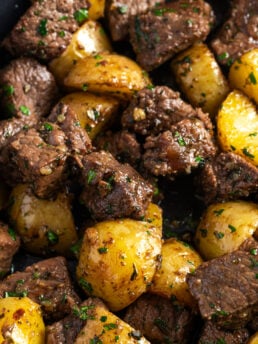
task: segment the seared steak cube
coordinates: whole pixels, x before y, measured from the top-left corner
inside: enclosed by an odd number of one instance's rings
[[[7,183],[14,185],[18,183],[32,183],[34,192],[40,197],[49,197],[59,186],[63,179],[66,167],[67,149],[64,134],[58,127],[54,128],[52,124],[45,122],[43,125],[46,131],[51,130],[49,136],[49,142],[53,143],[55,137],[56,141],[54,146],[44,141],[39,132],[34,128],[21,132],[14,136],[10,142],[3,148],[0,160],[2,174],[6,179]]]
[[[228,153],[221,153],[211,162],[209,162],[205,165],[200,174],[196,179],[199,192],[200,190],[206,204],[209,204],[216,201],[231,200],[246,197],[258,191],[258,169],[239,155],[230,152]]]
[[[94,218],[98,220],[113,218],[131,217],[139,220],[143,217],[152,197],[153,191],[149,183],[142,178],[129,164],[120,164],[110,153],[103,151],[99,151],[87,155],[83,158],[82,181],[84,189],[81,196],[82,201],[88,208]]]
[[[108,21],[108,24],[112,39],[116,41],[122,40],[126,38],[128,34],[130,17],[131,18],[134,16],[145,12],[156,5],[157,1],[155,0],[108,0],[106,6],[106,13]],[[165,0],[161,1],[158,2],[162,4]]]
[[[2,98],[2,108],[6,116],[10,116],[23,117],[31,115],[35,116],[39,118],[48,114],[54,102],[56,101],[58,92],[55,80],[51,73],[47,69],[47,68],[32,58],[21,57],[21,58],[12,61],[4,68],[0,71],[0,82]]]
[[[131,20],[129,30],[131,43],[136,54],[138,63],[145,69],[149,71],[157,67],[174,56],[178,52],[183,50],[200,40],[205,40],[210,31],[214,18],[210,5],[204,1],[200,0],[177,0],[156,6],[146,13],[134,16]]]
[[[258,16],[258,4],[257,0],[231,0],[231,6],[230,17],[222,26],[218,34],[211,43],[211,46],[214,51],[219,63],[231,65],[232,63],[244,53],[254,48],[258,48],[258,32],[257,28]]]
[[[3,43],[5,47],[12,55],[17,56],[25,55],[30,56],[34,56],[40,59],[48,61],[60,55],[70,43],[72,35],[87,18],[89,4],[87,0],[41,0],[39,1],[33,1],[32,5],[20,19],[7,38],[5,39]]]
[[[66,315],[70,313],[73,308],[80,302],[80,300],[73,288],[69,275],[66,260],[62,257],[56,257],[54,258],[46,259],[27,267],[23,272],[16,272],[10,275],[3,280],[0,285],[0,297],[15,296],[27,296],[40,305],[42,310],[44,319],[48,321],[60,320]]]
[[[244,328],[232,331],[222,330],[224,329],[219,329],[213,322],[209,321],[207,321],[204,326],[201,332],[201,336],[199,339],[198,344],[219,343],[224,344],[222,343],[238,344],[242,344],[246,343],[249,338],[249,334],[248,330]]]
[[[205,128],[203,122],[197,119],[185,119],[170,127],[170,131],[165,131],[157,136],[148,136],[144,145],[145,151],[143,158],[143,163],[146,169],[151,173],[157,176],[168,176],[172,177],[179,174],[187,174],[191,173],[193,169],[197,168],[200,164],[204,163],[205,159],[211,158],[215,155],[216,151],[211,135]]]
[[[153,343],[167,343],[184,344],[188,343],[192,336],[195,322],[195,318],[191,312],[185,308],[173,304],[173,301],[156,295],[152,295],[144,294],[131,305],[127,309],[125,314],[124,321],[131,325],[135,329],[140,331],[143,335],[145,337]]]
[[[196,269],[195,273],[187,276],[187,281],[191,293],[197,301],[201,315],[204,319],[213,321],[219,326],[226,329],[235,329],[243,327],[247,324],[258,311],[258,242],[253,239],[247,239],[238,250],[233,252],[203,263]]]
[[[131,133],[126,130],[120,130],[122,131],[115,132],[107,131],[102,135],[97,137],[94,143],[98,150],[104,150],[110,152],[119,162],[123,163],[127,162],[128,163],[135,168],[136,168],[140,160],[141,156],[141,152],[140,143],[138,142],[134,133]]]
[[[122,127],[132,130],[136,133],[142,135],[157,135],[162,131],[169,130],[172,125],[186,118],[198,118],[204,122],[207,129],[212,129],[211,121],[208,114],[203,113],[200,109],[194,110],[191,105],[186,103],[180,98],[180,94],[165,86],[158,86],[151,89],[145,88],[137,93],[131,101],[129,105],[122,115]]]
[[[2,222],[0,222],[0,278],[2,278],[6,273],[10,271],[12,260],[14,255],[18,250],[20,246],[20,239],[18,235],[14,232],[14,230],[7,225]]]

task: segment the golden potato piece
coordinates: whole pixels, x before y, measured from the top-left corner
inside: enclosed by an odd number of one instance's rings
[[[213,204],[209,206],[203,215],[196,232],[195,239],[196,247],[205,260],[209,260],[231,252],[235,250],[248,238],[254,234],[258,227],[258,205],[254,203],[243,201],[230,201],[232,202],[219,203]]]
[[[252,336],[250,337],[247,343],[248,344],[258,344],[258,332],[257,332]]]
[[[78,240],[76,230],[71,210],[70,198],[64,193],[59,193],[55,200],[38,199],[31,191],[28,185],[20,184],[14,188],[10,196],[11,204],[9,211],[10,220],[14,228],[20,236],[22,240],[24,248],[29,252],[40,255],[45,255],[51,253],[57,253],[67,256],[71,253],[69,248]]]
[[[103,53],[88,57],[77,62],[68,74],[64,81],[65,86],[81,91],[82,90],[87,90],[99,93],[104,93],[117,96],[123,99],[129,99],[134,93],[151,84],[151,82],[146,72],[145,73],[137,63],[125,56],[114,54]]]
[[[105,0],[89,0],[90,8],[89,6],[88,14],[89,18],[93,20],[96,20],[104,16],[105,4]]]
[[[85,128],[90,138],[93,139],[103,130],[107,128],[108,124],[112,123],[116,117],[119,109],[119,100],[116,98],[108,96],[101,95],[95,95],[88,92],[74,92],[76,93],[71,93],[62,98],[61,101],[62,102],[69,105],[74,111],[77,115],[79,121],[82,128]]]
[[[87,321],[85,325],[78,335],[74,343],[74,344],[97,343],[108,343],[131,344],[145,344],[150,343],[133,328],[108,310],[106,306],[97,298],[90,298],[86,301],[89,304],[88,309],[89,309],[88,314],[90,313]]]
[[[139,221],[130,219],[103,221],[90,228],[86,229],[82,244],[77,271],[78,282],[87,294],[102,298],[108,306],[110,310],[115,311],[121,310],[137,299],[140,295],[146,291],[148,285],[151,281],[156,270],[157,260],[161,251],[161,230],[162,217],[160,208],[152,203],[148,209],[145,220]]]
[[[171,66],[173,73],[180,88],[191,104],[195,107],[201,107],[204,112],[208,112],[212,116],[217,115],[218,108],[229,92],[229,88],[228,83],[221,70],[214,56],[207,46],[201,42],[200,44],[196,44],[179,54],[177,57],[172,60]]]
[[[113,51],[109,40],[102,27],[99,23],[92,20],[89,20],[82,25],[73,35],[70,43],[64,52],[58,57],[52,60],[49,65],[49,69],[53,74],[60,85],[62,85],[65,77],[77,61],[86,57],[90,55],[95,54],[95,55],[104,51]]]
[[[19,297],[8,297],[0,299],[0,343],[33,344],[45,344],[45,326],[42,317],[41,313],[40,306],[27,297],[17,298]]]
[[[240,91],[235,90],[231,92],[223,103],[217,117],[217,121],[218,141],[223,151],[232,151],[235,153],[240,155],[256,166],[258,166],[258,114],[255,105]]]
[[[229,72],[229,77],[230,87],[241,90],[244,93],[250,98],[254,100],[258,105],[258,48],[249,51],[245,53],[231,65]]]
[[[202,260],[198,253],[186,243],[179,241],[174,238],[170,238],[163,243],[161,252],[162,258],[161,267],[156,271],[151,285],[148,291],[168,298],[174,298],[182,304],[192,307],[195,303],[193,298],[189,291],[186,281],[186,275],[189,273],[193,273],[198,266],[202,263]]]

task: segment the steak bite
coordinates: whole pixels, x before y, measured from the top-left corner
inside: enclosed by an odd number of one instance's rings
[[[145,151],[143,155],[143,163],[145,168],[151,173],[157,176],[168,176],[172,177],[181,174],[189,174],[207,159],[212,158],[216,152],[216,148],[213,142],[212,137],[209,132],[205,128],[203,122],[197,119],[185,119],[170,127],[170,131],[165,131],[157,136],[148,136],[144,145]]]
[[[50,110],[57,98],[58,92],[55,80],[51,73],[47,69],[47,68],[31,58],[22,57],[12,61],[4,68],[0,72],[0,83],[2,99],[1,104],[3,111],[8,117],[13,116],[22,118],[31,114],[39,118],[48,114]]]
[[[34,1],[30,7],[20,19],[7,38],[4,40],[3,45],[13,56],[34,56],[42,60],[48,61],[60,55],[64,51],[71,41],[72,35],[88,17],[88,12],[89,4],[87,0],[43,0],[39,1]]]
[[[0,278],[2,278],[6,273],[10,271],[12,260],[14,255],[18,250],[20,246],[20,240],[19,236],[15,233],[13,229],[11,228],[6,224],[2,222],[0,222]]]
[[[180,98],[180,94],[165,86],[158,86],[151,89],[145,88],[141,90],[134,96],[126,110],[123,112],[121,121],[124,128],[131,130],[138,134],[145,136],[158,134],[162,131],[169,130],[172,125],[186,118],[198,118],[204,122],[207,129],[212,130],[212,124],[208,114],[203,113],[201,109],[195,109]]]
[[[171,300],[155,295],[144,294],[128,307],[125,314],[124,321],[140,332],[149,340],[153,343],[173,343],[184,344],[188,343],[192,336],[195,322],[195,318],[191,312],[185,308],[174,305]]]
[[[231,331],[220,329],[211,321],[207,321],[204,326],[201,332],[201,335],[199,339],[198,344],[205,344],[212,343],[217,344],[221,343],[221,344],[225,343],[236,344],[244,344],[249,338],[249,331],[245,328],[232,331]]]
[[[205,203],[210,204],[216,201],[231,200],[245,197],[258,192],[258,169],[253,165],[240,156],[231,152],[226,153],[221,153],[215,157],[213,161],[206,163],[200,174],[196,178],[196,183],[198,191],[203,197]]]
[[[196,269],[195,273],[187,276],[187,281],[191,293],[197,301],[201,315],[206,320],[213,320],[219,327],[227,329],[237,329],[245,326],[258,311],[258,262],[257,258],[258,248],[258,243],[252,237],[243,243],[238,250],[233,252],[203,263]]]
[[[81,200],[89,210],[94,218],[98,220],[103,220],[113,218],[131,217],[137,219],[141,219],[145,214],[145,212],[151,200],[153,192],[152,188],[149,183],[142,178],[129,164],[120,164],[110,153],[103,151],[99,151],[84,156],[83,161],[82,177],[83,191],[81,195]]]
[[[106,15],[108,23],[109,30],[112,38],[115,41],[123,40],[127,37],[129,29],[129,24],[130,18],[134,17],[135,15],[140,14],[145,12],[156,5],[157,1],[155,0],[108,0],[106,6]],[[166,1],[164,0],[163,1],[159,1],[159,3],[163,3]]]
[[[141,157],[141,148],[139,142],[138,142],[134,133],[131,133],[126,130],[120,130],[122,131],[115,132],[107,131],[102,135],[97,137],[94,143],[98,150],[104,150],[110,152],[119,162],[124,163],[128,163],[135,168],[137,168]]]
[[[231,65],[232,63],[244,53],[254,48],[258,48],[258,31],[257,27],[258,19],[258,4],[257,0],[231,0],[231,9],[229,19],[225,21],[225,22],[219,31],[216,37],[212,40],[211,45],[219,63]]]
[[[61,257],[56,257],[54,258],[46,259],[27,267],[23,272],[16,272],[10,275],[3,280],[0,285],[0,297],[13,296],[27,296],[40,305],[42,310],[44,319],[48,321],[53,321],[62,319],[66,315],[70,313],[73,308],[80,302],[80,300],[73,288],[69,275],[65,258]]]
[[[211,25],[214,21],[214,15],[210,5],[204,1],[200,0],[178,0],[155,6],[155,7],[146,13],[137,15],[131,19],[129,28],[130,40],[137,57],[137,61],[142,67],[148,71],[152,70],[171,58],[177,53],[185,49],[194,43],[201,40],[205,40],[211,29]]]

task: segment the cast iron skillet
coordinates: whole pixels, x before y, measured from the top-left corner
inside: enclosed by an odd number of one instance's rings
[[[195,227],[203,210],[203,203],[195,197],[192,177],[182,177],[173,182],[169,182],[166,180],[160,180],[161,187],[168,191],[165,195],[164,201],[161,204],[164,216],[164,236],[168,237],[174,234],[184,236],[193,233]],[[1,0],[0,15],[0,42],[2,41],[29,6],[30,0]],[[13,263],[13,271],[22,270],[27,266],[43,258],[36,257],[20,251],[14,258]],[[172,86],[170,87],[175,88],[167,69],[167,63],[153,72],[151,76],[155,84]],[[211,3],[215,12],[217,20],[216,27],[218,27],[224,19],[229,7],[229,0],[206,0]],[[6,64],[11,58],[7,52],[0,48],[0,67]],[[126,53],[128,47],[124,44],[120,45],[115,45],[115,50],[119,53]],[[74,275],[74,269],[77,262],[70,260],[69,265],[72,275]],[[80,213],[81,209],[77,209],[76,213]],[[130,46],[128,50],[130,53]]]

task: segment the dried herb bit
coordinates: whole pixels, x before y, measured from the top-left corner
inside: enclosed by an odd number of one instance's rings
[[[221,60],[227,59],[229,56],[228,52],[223,52],[222,54],[218,55],[218,59]]]
[[[12,85],[3,85],[2,88],[3,91],[5,96],[11,96],[14,92],[14,86]]]
[[[111,330],[115,329],[119,326],[115,323],[110,323],[103,325],[104,330],[108,331]]]
[[[186,146],[186,143],[184,139],[179,132],[175,132],[175,136],[177,139],[177,143],[178,141],[179,146]]]
[[[4,298],[11,297],[26,297],[28,295],[28,291],[21,291],[17,292],[13,291],[5,291],[4,294]]]
[[[93,288],[91,284],[84,279],[82,278],[80,278],[78,282],[81,287],[87,292],[90,294],[93,292]]]
[[[205,236],[206,238],[208,233],[207,229],[205,229],[201,228],[200,230],[201,236],[205,238]]]
[[[47,27],[47,19],[42,19],[39,24],[38,29],[38,33],[43,37],[45,37],[46,36],[48,32]]]
[[[123,6],[119,6],[118,9],[120,14],[123,14],[127,13],[128,9],[128,6],[126,5],[121,5]]]
[[[94,179],[96,176],[96,172],[94,170],[90,169],[87,175],[87,184],[91,184]]]
[[[257,83],[257,80],[253,72],[251,72],[248,77],[250,82],[254,85],[258,84]]]
[[[89,344],[103,344],[102,340],[97,336],[94,336],[94,338],[90,339]]]
[[[45,130],[50,132],[51,131],[53,130],[53,126],[49,123],[46,122],[46,124],[45,122],[43,126]]]
[[[74,18],[77,22],[78,24],[82,24],[87,18],[88,20],[88,10],[86,8],[82,8],[78,10],[74,13]]]
[[[55,245],[59,242],[59,236],[52,230],[48,230],[46,234],[48,242],[50,243],[48,244]]]
[[[73,310],[73,314],[77,316],[79,319],[84,320],[89,320],[87,319],[93,320],[95,319],[93,315],[88,314],[88,312],[89,310],[94,308],[96,306],[92,305],[90,306],[74,307]]]
[[[138,275],[138,271],[136,266],[133,262],[133,272],[130,279],[132,281],[136,279]]]
[[[16,233],[14,229],[10,227],[8,229],[8,233],[14,242],[15,240],[16,242]]]
[[[246,147],[242,149],[242,151],[244,154],[246,156],[252,159],[254,159],[254,155],[250,153]]]
[[[106,322],[107,320],[107,316],[101,316],[100,319],[101,322]]]
[[[98,251],[100,254],[104,254],[108,252],[108,248],[106,247],[100,247],[99,249],[98,247]]]
[[[250,250],[250,254],[255,256],[258,255],[258,249],[257,248],[253,248]]]
[[[224,233],[216,231],[214,231],[214,234],[216,238],[220,240],[221,239],[224,237]]]
[[[228,226],[229,230],[230,228],[231,233],[236,232],[237,229],[232,225],[230,223]]]
[[[19,109],[22,113],[23,114],[27,116],[29,116],[31,112],[30,113],[30,109],[26,106],[22,105],[19,107]]]
[[[224,211],[224,210],[222,207],[221,209],[215,210],[213,212],[216,216],[220,216]]]

